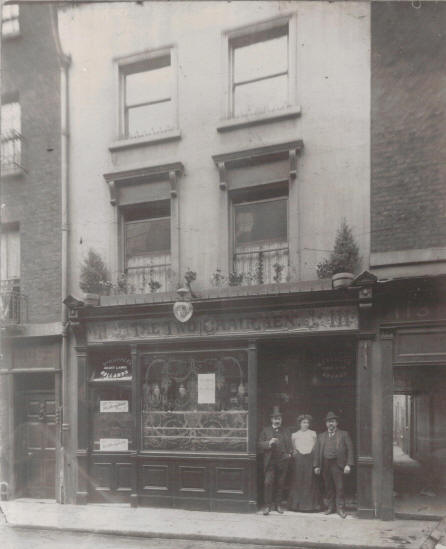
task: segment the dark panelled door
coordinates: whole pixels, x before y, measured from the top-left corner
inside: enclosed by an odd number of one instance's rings
[[[55,498],[55,450],[56,442],[55,401],[53,392],[30,392],[24,394],[24,450],[25,454],[24,465],[24,493],[25,497],[42,498]]]

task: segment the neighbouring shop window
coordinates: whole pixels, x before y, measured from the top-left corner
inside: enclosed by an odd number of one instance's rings
[[[132,293],[151,293],[155,291],[166,291],[168,287],[171,266],[170,211],[170,203],[164,202],[139,207],[124,211],[125,265],[128,289]]]
[[[233,246],[234,251],[233,262],[233,273],[240,278],[242,284],[260,284],[287,281],[289,266],[288,226],[288,197],[280,197],[271,199],[238,203],[233,204],[234,223]]]
[[[134,449],[134,426],[132,410],[133,406],[131,383],[132,376],[131,361],[130,357],[116,357],[99,360],[95,365],[90,383],[90,392],[92,404],[92,449],[96,451],[113,452]]]
[[[141,395],[142,401],[142,444],[144,450],[159,450],[213,452],[247,452],[248,420],[247,355],[244,351],[218,352],[200,352],[144,355],[143,362]]]

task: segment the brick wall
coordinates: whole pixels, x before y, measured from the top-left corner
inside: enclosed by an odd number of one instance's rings
[[[446,83],[446,3],[424,2],[418,10],[409,2],[379,2],[372,5],[372,17],[371,164],[372,168],[371,189],[371,252],[438,247],[446,246]]]
[[[21,106],[23,145],[22,163],[26,171],[20,176],[2,178],[1,202],[5,204],[3,220],[19,222],[21,237],[21,287],[24,294],[28,296],[29,321],[41,323],[60,320],[61,284],[61,228],[60,160],[60,81],[58,60],[50,23],[50,7],[45,5],[28,5],[20,4],[20,27],[21,33],[19,37],[3,41],[2,54],[2,97],[18,92]]]

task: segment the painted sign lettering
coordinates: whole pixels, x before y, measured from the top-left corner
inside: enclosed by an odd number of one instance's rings
[[[128,320],[98,321],[89,323],[87,328],[88,342],[95,342],[117,340],[148,340],[172,338],[187,338],[197,336],[216,336],[261,334],[338,331],[358,330],[358,320],[356,307],[342,306],[344,307],[330,307],[257,312],[251,314],[239,313],[220,315],[198,315],[185,324],[179,322],[171,318]]]

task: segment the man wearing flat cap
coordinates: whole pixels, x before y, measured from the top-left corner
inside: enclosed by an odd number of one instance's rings
[[[278,406],[274,406],[271,415],[271,425],[264,428],[260,435],[258,443],[259,450],[263,452],[264,484],[264,506],[263,515],[269,515],[274,502],[274,507],[278,512],[282,514],[283,510],[281,506],[284,484],[292,451],[291,438],[289,431],[282,426],[282,416],[279,410]],[[277,487],[273,495],[275,483]]]
[[[335,512],[335,507],[338,514],[341,518],[345,518],[344,475],[351,473],[351,468],[354,464],[353,445],[348,432],[338,429],[338,416],[333,412],[329,412],[325,418],[327,430],[319,435],[314,450],[314,472],[318,475],[322,472],[325,488],[326,496],[328,500],[328,508],[324,514],[331,514]]]

